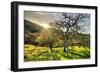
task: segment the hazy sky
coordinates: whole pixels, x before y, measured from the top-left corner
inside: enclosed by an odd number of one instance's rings
[[[48,23],[52,22],[56,20],[60,20],[61,18],[61,13],[47,12],[43,12],[29,11],[24,11],[24,19],[25,19],[38,24],[44,27],[48,27]],[[85,25],[84,31],[85,30],[84,32],[89,33],[90,33],[90,18],[85,18],[83,23],[79,23],[84,25]],[[67,12],[67,14],[68,14],[68,13]],[[75,13],[74,12],[74,14],[75,14]]]

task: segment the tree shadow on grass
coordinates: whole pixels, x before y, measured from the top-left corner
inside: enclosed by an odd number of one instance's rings
[[[73,52],[70,51],[69,53],[75,56],[77,56],[81,59],[91,58],[90,57],[90,56],[85,54],[83,55],[79,53]]]

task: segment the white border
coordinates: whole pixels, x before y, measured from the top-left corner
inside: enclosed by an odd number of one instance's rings
[[[18,30],[19,28],[18,33],[19,33],[18,36],[19,34],[18,39],[19,37],[18,41],[19,39],[18,43],[19,47],[18,45],[18,68],[30,68],[43,67],[58,66],[63,66],[67,65],[65,66],[78,65],[95,64],[95,42],[94,44],[95,40],[95,28],[94,30],[95,26],[95,10],[91,9],[87,9],[73,8],[67,8],[53,7],[37,6],[31,6],[23,5],[19,5],[18,8]],[[27,11],[40,11],[55,12],[65,12],[80,13],[90,13],[91,15],[91,20],[90,18],[91,25],[90,29],[91,33],[90,31],[91,35],[91,58],[89,59],[75,60],[59,61],[52,61],[36,62],[24,62],[24,49],[23,51],[24,47],[24,37],[23,39],[24,35],[24,13],[25,9]]]

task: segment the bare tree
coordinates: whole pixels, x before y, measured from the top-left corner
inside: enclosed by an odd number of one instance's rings
[[[67,39],[68,40],[70,34],[73,33],[79,33],[81,31],[82,27],[82,25],[78,24],[84,21],[84,18],[86,18],[90,16],[87,14],[82,14],[76,13],[78,14],[74,13],[62,13],[61,15],[61,19],[57,20],[53,23],[50,23],[50,25],[62,35],[63,39],[64,52],[68,52],[67,49],[68,43]]]

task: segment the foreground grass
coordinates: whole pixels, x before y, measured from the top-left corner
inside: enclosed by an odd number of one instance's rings
[[[32,45],[25,44],[24,49],[24,60],[25,62],[32,61],[42,61],[57,60],[70,60],[81,59],[85,59],[90,58],[90,49],[89,48],[74,46],[69,46],[67,52],[63,52],[63,47],[53,48],[52,47],[53,51],[51,52],[49,48],[50,47],[40,47]]]

